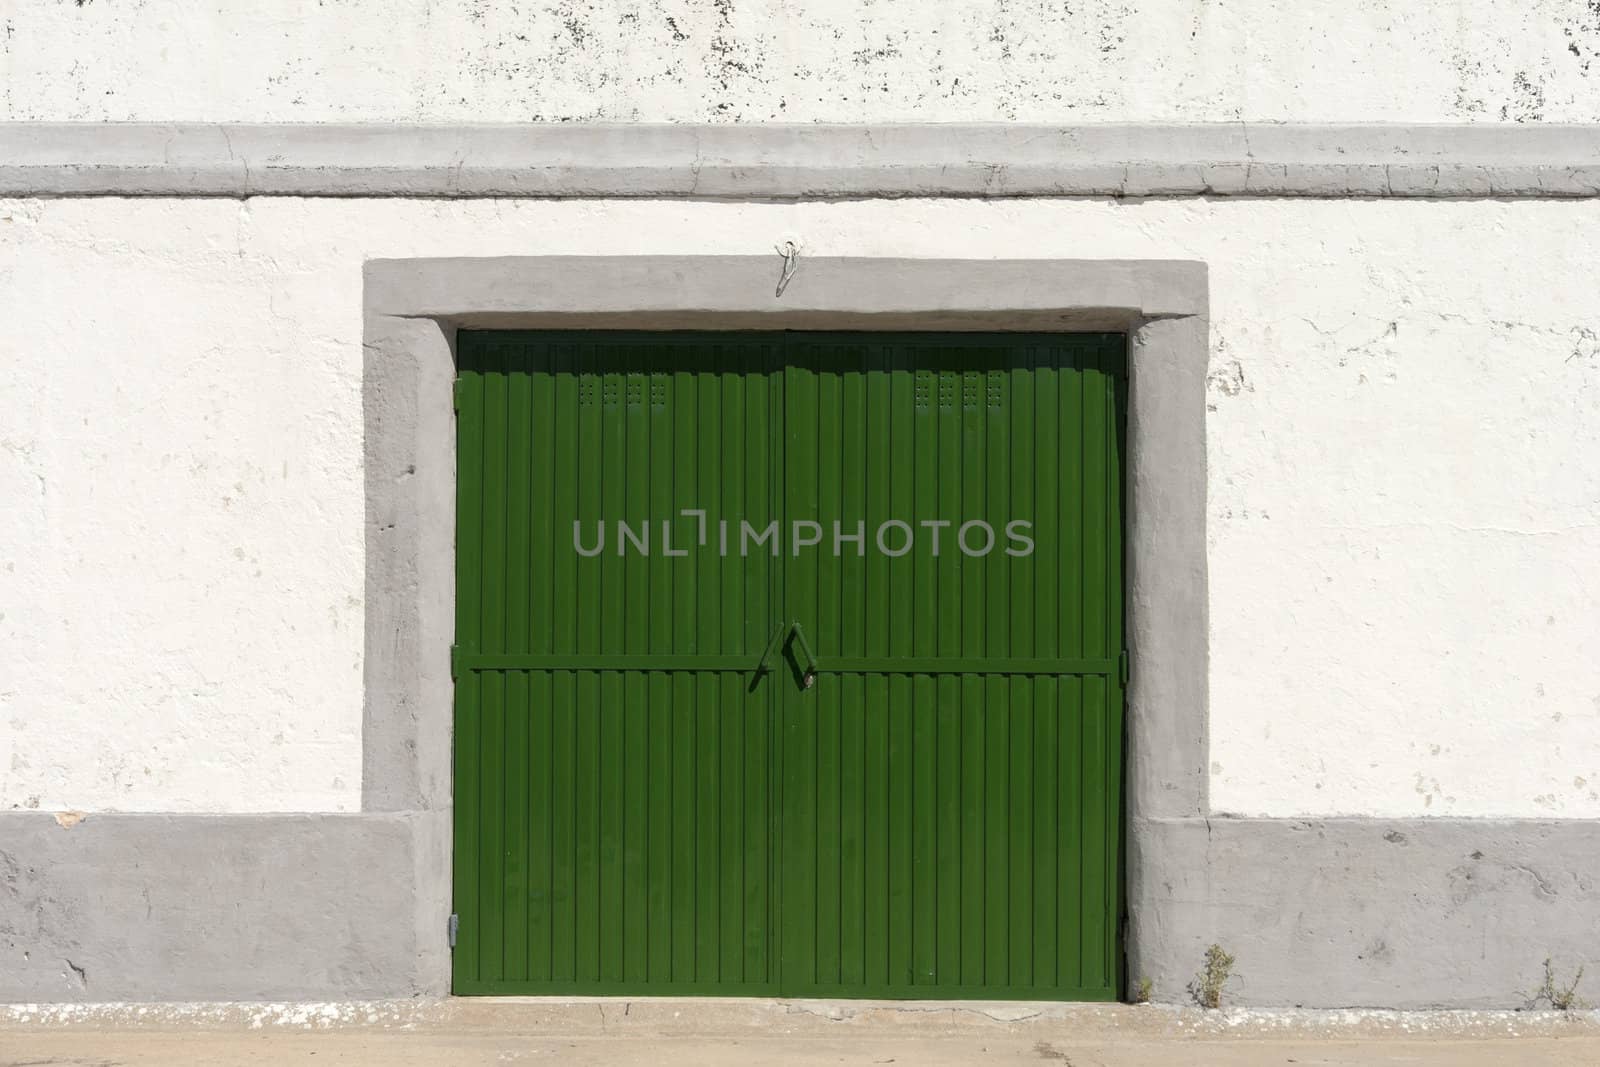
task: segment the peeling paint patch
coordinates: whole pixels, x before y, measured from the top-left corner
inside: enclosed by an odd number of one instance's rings
[[[1572,339],[1572,350],[1565,362],[1581,361],[1588,364],[1600,363],[1600,340],[1595,329],[1581,325],[1574,325],[1569,332]]]
[[[1512,97],[1500,109],[1501,121],[1536,122],[1543,119],[1545,108],[1545,92],[1542,84],[1533,80],[1527,72],[1518,70],[1512,77]]]
[[[1207,381],[1208,390],[1229,397],[1236,397],[1246,391],[1254,392],[1254,386],[1247,381],[1241,361],[1235,359],[1231,359],[1214,369],[1208,374]]]

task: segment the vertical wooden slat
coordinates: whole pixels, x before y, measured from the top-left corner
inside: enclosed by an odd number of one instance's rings
[[[558,546],[570,546],[570,530],[562,531],[556,512],[556,456],[559,439],[555,416],[557,402],[555,364],[549,350],[535,349],[530,357],[531,374],[530,463],[531,494],[529,648],[546,654],[554,650],[555,612],[555,562]],[[530,879],[528,923],[528,977],[533,983],[551,980],[553,882],[552,832],[554,815],[552,769],[554,677],[542,671],[530,680],[528,772]]]
[[[890,720],[887,677],[874,673],[862,678],[864,782],[863,809],[864,842],[863,885],[863,981],[868,988],[882,988],[889,983],[890,868],[889,851],[889,746]],[[889,345],[873,342],[866,347],[866,430],[868,446],[864,487],[872,516],[880,522],[894,517],[890,492],[893,463],[892,406],[888,357]],[[890,634],[894,610],[891,600],[890,558],[876,553],[868,556],[866,568],[866,623],[863,650],[870,657],[890,654]]]
[[[571,671],[559,671],[552,678],[550,747],[548,757],[551,781],[549,818],[551,839],[551,979],[557,982],[574,982],[577,976],[576,951],[575,778],[575,678]],[[574,345],[559,342],[551,351],[555,363],[554,440],[550,462],[554,469],[554,515],[557,546],[572,550],[573,525],[580,517],[578,503],[579,461],[572,444],[577,438],[581,388]],[[554,652],[577,652],[578,600],[577,565],[570,562],[554,569],[551,611]]]
[[[677,898],[675,868],[677,845],[673,831],[679,814],[675,801],[676,741],[672,676],[658,671],[647,674],[648,761],[645,768],[650,809],[647,857],[647,981],[661,986],[679,978],[677,925],[674,921]],[[673,424],[679,395],[670,359],[652,363],[649,390],[649,463],[645,509],[629,518],[647,524],[646,536],[654,544],[647,568],[647,650],[652,653],[673,652],[674,560],[662,557],[656,522],[673,511]]]
[[[888,677],[887,698],[889,724],[887,781],[889,785],[888,830],[889,871],[888,910],[888,982],[895,986],[910,986],[916,981],[913,948],[915,904],[913,833],[915,754],[913,750],[914,699],[912,679],[899,674]],[[914,405],[914,361],[906,350],[896,347],[889,356],[890,424],[890,449],[897,462],[891,466],[889,489],[890,511],[897,516],[915,516],[915,467],[905,459],[913,455],[916,444]],[[915,571],[903,564],[915,558],[910,555],[895,561],[903,565],[890,568],[889,595],[896,609],[890,621],[888,651],[891,656],[911,656],[914,649],[914,630],[907,612],[915,597]]]
[[[987,954],[985,983],[1002,987],[1010,982],[1011,939],[1010,934],[1012,833],[1009,818],[1012,756],[1009,726],[1009,679],[1003,676],[984,677],[984,715],[986,722],[986,780],[988,880],[985,893]],[[1003,513],[1008,485],[1006,465],[1009,443],[1000,420],[988,417],[986,398],[989,376],[982,370],[970,370],[964,377],[963,408],[982,443],[981,486],[981,514]],[[984,654],[990,656],[1004,656],[1009,645],[1009,587],[1004,565],[991,554],[980,562],[984,575]]]
[[[493,672],[481,680],[482,705],[480,807],[483,871],[479,889],[482,913],[480,959],[481,980],[492,983],[504,979],[506,902],[505,673]],[[481,648],[493,651],[504,651],[506,636],[506,593],[504,582],[506,559],[507,402],[509,393],[503,351],[497,347],[487,354],[484,382],[484,471],[482,547],[483,564]]]
[[[626,671],[622,683],[622,750],[620,755],[623,784],[621,888],[623,897],[620,927],[622,950],[622,979],[630,985],[643,985],[648,979],[649,913],[648,909],[649,797],[649,748],[648,673]],[[650,429],[651,401],[645,347],[629,344],[621,355],[626,381],[623,442],[620,453],[626,457],[620,510],[611,517],[637,523],[649,515]],[[621,650],[632,653],[646,653],[648,644],[648,557],[631,553],[622,559],[622,589]]]
[[[713,673],[698,673],[695,683],[696,781],[696,980],[714,984],[720,981],[721,886],[720,869],[721,823],[720,757],[721,715],[719,680]],[[712,373],[715,345],[696,355],[694,390],[689,399],[693,428],[690,436],[692,481],[680,489],[680,508],[705,509],[714,502],[710,495],[720,481],[721,446],[716,374]],[[674,524],[681,530],[680,548],[689,554],[675,563],[691,565],[695,602],[695,650],[712,655],[720,650],[720,566],[699,547],[699,522],[691,515]]]
[[[865,677],[858,675],[838,678],[840,777],[838,811],[840,852],[839,875],[839,983],[859,987],[866,983],[866,844],[865,795],[868,779],[865,745]],[[869,515],[866,481],[869,452],[867,397],[866,393],[868,345],[858,342],[841,347],[841,427],[839,519],[850,533],[859,521],[867,532],[876,528]],[[837,564],[840,576],[837,639],[840,655],[866,655],[868,556],[874,546],[862,545],[859,551],[846,545]]]
[[[1108,843],[1107,827],[1105,706],[1108,697],[1105,677],[1085,678],[1084,726],[1082,764],[1084,777],[1083,920],[1084,984],[1109,984],[1107,941],[1109,934],[1109,870],[1106,862]],[[1086,655],[1105,656],[1110,654],[1104,622],[1108,609],[1107,495],[1105,487],[1108,469],[1105,391],[1107,381],[1097,351],[1086,352],[1087,364],[1081,409],[1085,480],[1084,511],[1084,573],[1083,626]]]
[[[788,918],[780,926],[782,983],[809,986],[817,981],[817,784],[816,779],[818,698],[814,692],[798,699],[791,680],[784,692],[782,810],[782,857],[783,867],[781,913]],[[784,608],[790,618],[803,620],[812,636],[816,636],[817,576],[815,554],[792,554],[792,522],[815,520],[817,513],[817,386],[814,353],[805,356],[792,356],[784,376],[783,455],[796,458],[782,467],[783,497],[780,555],[784,584]],[[800,657],[798,645],[791,645],[791,656]],[[785,667],[779,678],[792,678]]]
[[[839,561],[831,556],[832,520],[841,517],[841,380],[836,370],[837,350],[832,345],[816,348],[811,380],[814,430],[808,452],[788,452],[812,476],[815,507],[799,516],[816,520],[821,526],[821,544],[798,550],[807,572],[814,575],[814,609],[796,611],[804,621],[812,647],[819,655],[838,654],[840,608]],[[841,677],[824,675],[808,695],[814,712],[811,743],[815,749],[815,769],[810,791],[815,808],[812,850],[815,856],[815,894],[814,981],[823,986],[840,982],[840,765]]]
[[[990,379],[989,416],[1004,423],[1008,431],[1006,506],[989,514],[997,544],[987,558],[1001,565],[1006,573],[1010,614],[1006,650],[1010,656],[1031,657],[1036,654],[1033,633],[1034,570],[1029,558],[1013,557],[1005,553],[1005,524],[1014,519],[1031,519],[1033,512],[1034,413],[1033,408],[1034,375],[1032,347],[1020,345],[1007,353],[1006,359]],[[1034,687],[1031,678],[1016,676],[1009,679],[1010,781],[1009,819],[1011,842],[1010,903],[1010,984],[1024,988],[1036,984],[1033,955],[1037,935],[1033,925],[1034,861],[1033,821],[1035,810],[1033,764]]]
[[[962,896],[962,985],[981,988],[991,970],[988,901],[990,897],[993,856],[989,852],[990,817],[989,804],[990,767],[984,677],[968,674],[959,678],[962,748],[961,798],[963,843]],[[958,506],[952,508],[952,519],[985,511],[984,474],[985,439],[981,412],[967,402],[967,379],[961,362],[941,376],[939,404],[959,434]],[[959,585],[960,654],[967,657],[983,657],[986,647],[985,568],[981,560],[963,558],[957,550]]]
[[[743,679],[735,674],[717,677],[720,723],[719,816],[720,820],[719,917],[719,974],[724,983],[748,981],[744,964],[745,878],[747,858],[745,848],[745,724],[760,697],[742,695]],[[709,545],[720,551],[717,521],[744,511],[745,429],[743,410],[743,377],[738,371],[738,349],[719,348],[717,371],[720,468],[705,506],[710,509]],[[722,588],[716,649],[724,653],[737,653],[753,642],[746,632],[750,628],[745,617],[745,568],[721,555],[715,562]]]
[[[598,705],[590,711],[596,723],[596,876],[597,956],[595,971],[598,981],[616,983],[624,978],[624,847],[623,802],[625,768],[623,758],[624,680],[620,672],[606,671],[597,675]],[[629,385],[624,354],[597,347],[596,358],[601,363],[602,399],[599,424],[600,448],[599,517],[614,523],[625,511],[629,478],[627,440]],[[624,648],[627,564],[613,553],[601,553],[600,560],[599,647],[608,650]]]
[[[939,675],[928,680],[937,702],[929,717],[935,720],[934,760],[930,772],[933,779],[934,811],[929,815],[934,825],[934,912],[932,930],[934,968],[930,976],[936,986],[958,985],[961,979],[961,956],[963,941],[961,926],[962,848],[961,811],[961,744],[959,711],[960,679],[952,675]]]
[[[670,674],[673,765],[671,790],[673,818],[671,823],[672,903],[672,973],[674,981],[693,982],[699,977],[697,966],[697,923],[700,918],[696,860],[699,829],[696,807],[697,789],[696,759],[697,677],[688,671]],[[696,393],[693,371],[680,365],[672,371],[670,493],[667,507],[652,516],[658,539],[692,495],[694,482]],[[671,650],[677,653],[693,654],[698,643],[694,557],[664,558],[660,563],[670,571],[673,590],[669,608],[671,620]],[[682,551],[681,539],[674,551]]]
[[[575,884],[575,956],[578,979],[592,983],[600,980],[601,891],[600,848],[600,730],[601,706],[600,677],[592,670],[576,671],[575,696],[574,812],[576,829]],[[579,405],[576,443],[579,474],[577,492],[579,514],[586,525],[606,519],[603,503],[606,437],[604,423],[613,381],[604,374],[595,342],[579,344],[580,382],[589,389],[589,403]],[[605,554],[578,560],[578,651],[594,654],[603,648]]]
[[[1034,548],[1030,560],[1034,590],[1032,630],[1034,655],[1061,656],[1057,620],[1059,451],[1059,385],[1062,374],[1060,349],[1043,346],[1034,362],[1032,393],[1034,423],[1032,439],[1033,476],[1031,513]],[[1059,859],[1058,691],[1062,681],[1052,676],[1033,680],[1033,771],[1034,835],[1033,942],[1035,983],[1060,986],[1058,929]]]
[[[528,849],[530,804],[526,754],[529,749],[529,672],[511,671],[505,673],[505,745],[503,753],[506,814],[504,830],[505,874],[504,976],[507,980],[526,981],[528,977],[530,858]],[[505,646],[508,651],[523,651],[529,648],[530,579],[532,511],[531,489],[532,379],[523,360],[512,350],[507,357],[507,440],[505,578]]]
[[[933,985],[937,980],[939,868],[938,845],[938,720],[936,680],[928,674],[917,674],[910,679],[912,706],[912,750],[913,952],[914,984]],[[912,372],[919,396],[914,398],[911,511],[912,515],[940,515],[938,417],[932,398],[935,374],[920,360],[913,363]],[[942,557],[935,558],[931,553],[912,554],[913,588],[909,605],[912,655],[937,655],[937,621],[941,607],[937,578]]]
[[[552,980],[574,984],[578,979],[577,898],[578,894],[577,833],[576,723],[577,707],[575,671],[560,671],[553,678],[552,777],[552,803],[553,879],[555,887],[552,893]]]
[[[1061,846],[1058,858],[1058,975],[1063,985],[1080,988],[1085,980],[1082,965],[1082,901],[1084,818],[1082,758],[1084,712],[1084,679],[1077,677],[1063,679],[1058,715],[1058,818],[1061,828]],[[1084,576],[1083,527],[1084,463],[1082,427],[1083,372],[1075,361],[1061,379],[1059,393],[1060,494],[1058,501],[1059,538],[1057,555],[1061,595],[1058,608],[1059,637],[1062,656],[1085,656],[1082,603]]]
[[[529,926],[529,977],[531,982],[547,982],[553,978],[552,963],[555,872],[554,851],[554,822],[555,814],[553,769],[555,676],[549,672],[540,672],[532,682],[533,702],[530,723],[529,791],[530,799],[530,848],[532,863]]]
[[[775,930],[769,919],[775,915],[772,870],[775,838],[772,799],[775,793],[773,720],[778,706],[779,674],[771,674],[755,681],[746,725],[744,813],[745,849],[743,912],[743,952],[745,972],[750,982],[767,982],[776,977],[772,946]],[[745,593],[747,647],[764,647],[782,614],[781,591],[772,586],[778,572],[767,556],[744,557],[737,546],[742,532],[733,520],[749,519],[757,527],[778,514],[776,479],[772,477],[776,454],[781,454],[781,441],[773,440],[782,420],[774,417],[774,405],[782,401],[776,386],[781,377],[769,349],[760,349],[758,366],[744,378],[745,435],[743,439],[746,490],[742,514],[730,517],[730,565],[747,570]]]
[[[962,678],[945,673],[932,679],[936,696],[936,762],[933,772],[935,803],[936,910],[934,932],[937,985],[960,985],[963,981],[963,956],[968,946],[962,925],[969,858],[976,859],[966,839],[963,803],[966,780],[963,774],[971,755],[965,752],[961,710]],[[934,434],[934,498],[926,503],[930,513],[941,518],[962,515],[961,419],[959,411],[945,399],[954,394],[955,376],[946,364],[960,351],[940,348],[929,352],[930,388],[925,402]],[[966,558],[958,551],[941,554],[934,562],[937,609],[933,622],[934,636],[926,654],[938,656],[960,656],[964,599],[961,575]]]

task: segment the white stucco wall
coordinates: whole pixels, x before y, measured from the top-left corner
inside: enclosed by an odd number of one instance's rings
[[[628,202],[104,201],[0,202],[0,806],[95,810],[351,810],[359,804],[362,664],[361,263],[368,257],[561,253],[751,253],[794,231],[819,255],[1186,257],[1210,262],[1214,312],[1209,423],[1213,788],[1217,808],[1247,814],[1600,815],[1600,316],[1588,267],[1600,253],[1600,205],[1592,202],[925,202],[756,205]]]
[[[598,4],[559,0],[543,5],[419,0],[274,0],[270,3],[198,5],[180,0],[11,0],[0,9],[0,120],[388,121],[1109,121],[1205,120],[1312,121],[1594,121],[1600,118],[1600,8],[1589,0],[1001,0],[929,3],[924,0],[613,0]]]

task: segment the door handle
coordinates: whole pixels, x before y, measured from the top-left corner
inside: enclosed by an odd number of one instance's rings
[[[802,688],[809,689],[814,685],[818,668],[816,659],[806,639],[800,624],[797,620],[792,624],[792,628],[796,643],[805,657],[806,664],[801,677]]]
[[[770,660],[774,653],[781,647],[783,639],[793,625],[785,622],[778,625],[756,666],[751,681],[752,689],[762,675],[770,670]]]

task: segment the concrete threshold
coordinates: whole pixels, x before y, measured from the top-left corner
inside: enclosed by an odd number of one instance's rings
[[[981,1031],[1071,1033],[1076,1036],[1204,1037],[1300,1036],[1343,1040],[1396,1034],[1414,1037],[1467,1038],[1586,1034],[1600,1037],[1600,1010],[1546,1011],[1480,1010],[1399,1011],[1379,1009],[1202,1009],[1170,1004],[1136,1005],[1017,1001],[861,1000],[717,997],[453,997],[362,1001],[0,1004],[0,1033],[42,1029],[329,1030],[420,1030],[461,1028],[519,1033],[704,1035],[825,1033],[910,1029],[925,1033]]]
[[[1200,1010],[1182,1007],[1003,1002],[881,1001],[684,998],[455,998],[440,1000],[284,1003],[0,1005],[0,1067],[45,1063],[102,1063],[144,1067],[180,1062],[225,1065],[334,1062],[350,1067],[544,1063],[679,1067],[744,1067],[751,1064],[913,1064],[924,1067],[1012,1063],[1068,1064],[1072,1067],[1168,1067],[1174,1063],[1255,1067],[1299,1062],[1341,1067],[1382,1063],[1470,1067],[1540,1064],[1590,1067],[1600,1061],[1600,1016],[1595,1013]]]

